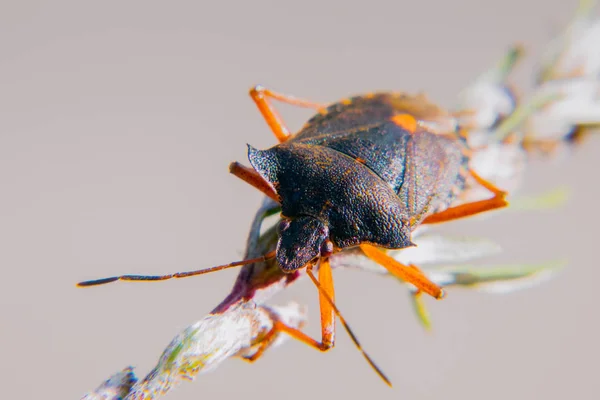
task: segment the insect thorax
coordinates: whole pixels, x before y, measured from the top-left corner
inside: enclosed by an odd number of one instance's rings
[[[252,165],[265,179],[273,185],[281,199],[283,217],[294,219],[308,217],[321,221],[327,227],[329,236],[337,248],[344,248],[357,245],[363,242],[370,242],[386,248],[403,248],[411,245],[409,218],[404,205],[391,187],[366,166],[335,150],[324,146],[291,143],[276,146],[268,150],[262,151],[250,148],[249,158]]]

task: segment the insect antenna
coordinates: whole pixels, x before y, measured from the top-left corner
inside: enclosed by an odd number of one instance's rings
[[[374,370],[388,386],[392,387],[391,382],[384,373],[375,363],[371,357],[364,350],[357,337],[339,311],[333,300],[315,277],[312,271],[312,267],[307,267],[307,274],[319,291],[320,294],[325,298],[344,327],[354,344]]]
[[[192,271],[180,272],[164,275],[126,275],[116,276],[92,280],[84,281],[77,284],[78,287],[84,287],[101,285],[121,280],[126,281],[159,281],[177,278],[185,278],[217,271],[264,261],[271,259],[275,257],[275,251],[271,251],[260,257],[233,262],[223,265]]]

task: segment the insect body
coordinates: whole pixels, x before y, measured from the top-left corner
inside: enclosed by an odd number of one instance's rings
[[[294,271],[344,248],[360,246],[367,256],[373,258],[422,290],[438,298],[444,293],[415,269],[399,266],[374,247],[399,249],[413,245],[410,239],[412,230],[421,223],[435,223],[464,217],[506,205],[503,192],[482,179],[469,169],[469,151],[466,141],[451,115],[429,103],[421,96],[387,93],[365,95],[344,100],[327,107],[288,97],[257,87],[250,93],[281,143],[267,150],[257,150],[249,145],[249,159],[253,170],[234,162],[230,168],[231,172],[256,187],[281,204],[283,218],[277,250],[277,259],[283,271]],[[268,97],[299,105],[317,108],[319,112],[295,135],[291,135],[268,101]],[[463,188],[469,175],[495,195],[491,199],[450,207]]]
[[[327,350],[333,346],[335,337],[335,314],[339,317],[357,346],[362,348],[334,304],[334,289],[328,257],[335,252],[351,247],[359,247],[365,255],[389,270],[391,274],[416,286],[417,290],[441,299],[445,293],[414,266],[404,266],[377,248],[398,249],[412,246],[411,231],[420,224],[443,222],[506,206],[505,193],[481,178],[469,168],[470,153],[465,138],[451,116],[419,96],[387,93],[364,95],[345,100],[327,107],[288,97],[257,87],[250,94],[281,144],[262,151],[249,146],[248,157],[253,170],[233,162],[230,171],[281,204],[282,217],[276,253],[277,262],[283,271],[290,272],[306,267],[307,273],[320,292],[322,342],[317,342],[301,332],[285,327],[278,328],[320,350]],[[297,133],[292,136],[268,101],[268,97],[293,104],[316,108],[319,112]],[[453,202],[463,190],[469,176],[492,193],[493,198],[454,206]],[[386,382],[390,383],[364,352],[364,356]],[[318,263],[319,280],[312,274],[312,267]]]
[[[292,271],[305,266],[310,261],[333,251],[368,243],[384,248],[399,249],[413,245],[410,239],[412,229],[427,216],[447,208],[462,189],[467,175],[468,155],[465,141],[454,131],[445,136],[420,126],[414,115],[405,113],[423,99],[402,95],[382,94],[369,97],[359,97],[349,100],[347,104],[337,103],[310,120],[302,130],[288,140],[270,149],[262,151],[249,147],[249,159],[252,166],[274,189],[281,204],[283,221],[281,225],[277,259],[283,271]]]
[[[385,268],[393,275],[414,285],[419,292],[425,292],[436,298],[443,297],[444,291],[432,282],[413,265],[402,265],[381,249],[400,249],[412,246],[411,233],[420,224],[443,222],[506,206],[505,193],[481,178],[469,168],[469,151],[465,138],[452,116],[428,102],[421,96],[386,93],[359,96],[326,106],[285,96],[256,86],[249,93],[280,143],[269,149],[260,151],[248,145],[248,156],[252,169],[236,162],[230,165],[230,172],[255,187],[281,205],[281,219],[276,250],[261,257],[232,263],[207,269],[159,276],[127,275],[83,282],[79,286],[90,286],[121,280],[159,280],[186,277],[265,260],[275,257],[281,271],[288,273],[304,269],[319,291],[321,315],[321,342],[316,341],[297,329],[278,323],[274,328],[324,352],[334,346],[335,337],[335,319],[337,315],[365,357],[385,381],[390,383],[362,349],[334,303],[334,287],[328,257],[334,253],[349,248],[359,248],[365,255]],[[291,134],[268,99],[273,99],[319,110],[295,136]],[[493,198],[459,205],[453,205],[470,178],[490,191]],[[314,266],[318,266],[318,280],[313,273]]]

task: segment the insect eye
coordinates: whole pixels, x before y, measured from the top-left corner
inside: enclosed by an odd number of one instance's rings
[[[290,225],[290,220],[286,219],[282,219],[277,227],[278,236],[279,235],[288,229]]]

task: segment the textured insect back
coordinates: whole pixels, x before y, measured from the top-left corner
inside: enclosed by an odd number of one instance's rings
[[[291,219],[303,216],[311,216],[322,221],[328,226],[331,239],[336,247],[343,248],[357,245],[363,242],[375,243],[383,247],[396,248],[412,246],[405,204],[401,202],[393,189],[370,169],[364,165],[336,150],[325,146],[299,143],[287,143],[262,151],[250,148],[249,161],[260,175],[272,184],[281,199],[282,215]]]

